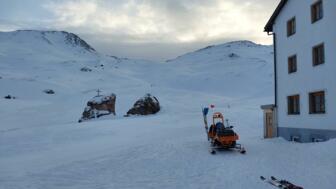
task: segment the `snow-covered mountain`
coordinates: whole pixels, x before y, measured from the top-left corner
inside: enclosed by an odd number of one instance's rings
[[[171,64],[178,70],[175,84],[178,82],[181,88],[194,89],[200,91],[208,91],[217,94],[219,93],[228,96],[246,96],[250,97],[254,96],[272,96],[273,92],[273,64],[272,66],[273,51],[271,46],[258,45],[250,41],[237,41],[215,46],[211,46],[183,55],[173,60],[166,61]]]
[[[18,31],[14,32],[0,32],[0,185],[0,189],[23,188],[188,188],[266,188],[270,187],[259,180],[259,175],[272,175],[291,180],[310,188],[332,188],[336,182],[323,182],[334,180],[333,164],[336,154],[329,152],[336,141],[331,141],[324,146],[320,144],[298,144],[285,142],[281,139],[271,140],[262,140],[262,114],[259,105],[273,102],[272,47],[260,45],[247,41],[238,41],[210,47],[186,54],[163,63],[106,56],[95,51],[91,46],[74,34],[64,32],[32,31]],[[230,121],[240,135],[240,141],[247,149],[248,153],[244,156],[228,152],[211,157],[207,152],[208,144],[202,123],[201,106],[216,104],[216,111],[221,111]],[[117,116],[81,123],[77,123],[88,100],[95,96],[97,88],[108,94],[113,93],[117,94],[116,110]],[[142,117],[122,117],[136,100],[148,92],[156,96],[162,106],[162,110],[154,116]],[[51,89],[56,92],[52,95],[44,93],[44,89]],[[321,178],[322,173],[324,181],[317,182],[315,178]],[[4,99],[7,94],[17,98]],[[311,155],[311,151],[318,152]]]
[[[52,55],[56,53],[60,53],[60,55],[68,54],[69,53],[77,54],[96,53],[95,49],[93,48],[83,40],[75,34],[63,31],[47,31],[25,30],[20,30],[12,32],[0,32],[0,40],[2,45],[6,45],[6,49],[9,54],[11,52],[16,55],[23,53],[22,55],[37,52],[41,55],[43,55],[43,53],[47,53],[48,55]]]

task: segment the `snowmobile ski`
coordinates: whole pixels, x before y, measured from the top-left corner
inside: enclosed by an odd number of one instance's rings
[[[216,154],[216,150],[220,151],[221,150],[230,150],[230,149],[219,146],[213,146],[213,145],[209,148],[209,152],[212,154]],[[245,148],[240,146],[240,144],[236,144],[238,145],[234,148],[232,148],[232,149],[237,151],[241,153],[242,154],[246,154],[246,152]]]
[[[216,155],[216,150],[212,148],[211,149],[210,147],[209,152],[214,155],[215,153]]]
[[[246,152],[245,148],[243,147],[242,147],[238,148],[238,149],[241,154],[245,154]]]

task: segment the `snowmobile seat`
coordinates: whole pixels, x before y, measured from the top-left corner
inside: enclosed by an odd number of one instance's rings
[[[228,136],[234,136],[235,134],[233,130],[228,128],[221,130],[217,130],[217,134],[219,137]]]
[[[233,136],[235,135],[234,131],[230,128],[226,128],[223,123],[219,122],[217,123],[216,124],[216,133],[219,137],[228,136]]]

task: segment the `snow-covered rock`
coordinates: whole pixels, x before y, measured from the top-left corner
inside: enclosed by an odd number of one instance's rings
[[[114,94],[110,94],[112,95],[102,95],[96,96],[89,101],[88,100],[87,105],[82,114],[82,118],[78,121],[80,122],[91,119],[98,118],[102,116],[109,115],[111,114],[116,115],[115,109],[116,95]]]
[[[160,111],[160,104],[158,100],[155,96],[153,96],[150,94],[146,94],[145,96],[136,101],[132,108],[127,112],[127,116],[134,115],[146,115],[155,114]]]

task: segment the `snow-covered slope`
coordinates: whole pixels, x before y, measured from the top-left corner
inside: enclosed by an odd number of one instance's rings
[[[236,96],[245,96],[249,97],[264,96],[273,96],[273,87],[273,67],[272,62],[273,54],[272,47],[268,46],[258,45],[249,41],[237,41],[216,46],[210,46],[199,50],[179,57],[173,60],[166,61],[178,70],[174,83],[179,83],[180,87],[186,89],[193,89],[199,91],[208,91],[217,94]]]
[[[0,188],[8,189],[33,188],[196,188],[269,188],[270,186],[258,180],[260,175],[272,175],[288,179],[307,188],[331,188],[335,185],[334,176],[336,154],[328,149],[335,145],[335,141],[321,144],[298,144],[286,142],[280,139],[262,140],[262,116],[259,105],[272,102],[273,83],[272,74],[272,47],[259,45],[246,41],[239,41],[206,48],[179,57],[164,63],[160,63],[101,55],[81,39],[71,34],[64,32],[19,31],[0,34]],[[231,121],[248,151],[244,156],[235,153],[225,152],[212,156],[208,153],[208,144],[202,123],[201,106],[215,103],[217,111],[221,111]],[[117,96],[116,116],[77,124],[87,101],[95,95],[97,88],[107,94],[114,92]],[[122,117],[136,100],[148,92],[156,96],[163,108],[157,115],[145,117]],[[55,95],[44,94],[44,89],[54,89]],[[9,100],[1,97],[11,95],[17,98]],[[82,68],[92,71],[83,73]]]

